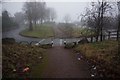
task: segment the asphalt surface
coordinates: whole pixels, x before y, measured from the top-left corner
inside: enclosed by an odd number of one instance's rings
[[[14,29],[14,30],[2,33],[2,38],[13,38],[17,41],[15,42],[26,41],[30,42],[33,41],[40,41],[41,39],[34,38],[24,37],[20,35],[19,36],[19,32],[23,30],[25,28],[21,28],[17,29]]]
[[[45,39],[41,38],[43,39],[38,38],[40,39],[36,38],[24,37],[20,35],[19,36],[19,32],[23,30],[23,28],[20,29],[17,29],[10,31],[2,33],[2,38],[13,38],[17,41],[15,42],[27,41],[28,42],[35,41],[42,44],[48,44],[52,42],[53,40],[53,46],[62,46],[64,43],[65,40],[67,43],[78,41],[82,39],[78,38],[69,38],[63,39],[57,37],[63,36],[59,34],[61,34],[60,30],[59,32],[57,28],[57,32],[55,28],[55,31],[56,37],[54,38],[49,38]]]
[[[75,53],[73,53],[73,51],[69,49],[70,50],[63,48],[65,47],[59,46],[57,46],[48,50],[48,65],[46,66],[45,67],[43,71],[42,70],[41,78],[89,78],[91,77],[89,67],[91,67],[87,64],[88,63],[82,60],[78,60]]]

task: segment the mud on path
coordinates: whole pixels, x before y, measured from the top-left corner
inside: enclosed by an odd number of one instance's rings
[[[54,47],[50,49],[49,48],[47,55],[48,53],[48,64],[43,71],[42,75],[40,76],[43,78],[90,78],[89,66],[88,66],[86,62],[82,61],[83,60],[78,61],[76,56],[74,54],[73,56],[73,51],[71,50],[64,49],[64,47],[60,46],[56,46]]]

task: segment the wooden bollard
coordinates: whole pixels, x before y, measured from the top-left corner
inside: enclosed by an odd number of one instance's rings
[[[109,32],[108,37],[109,40],[110,38],[110,36],[111,32]]]
[[[91,35],[91,44],[93,41],[93,37]]]

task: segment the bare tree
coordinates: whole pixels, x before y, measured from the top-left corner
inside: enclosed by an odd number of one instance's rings
[[[87,8],[87,11],[85,12],[87,12],[84,16],[87,21],[87,26],[92,27],[90,28],[94,28],[96,35],[96,41],[98,41],[98,37],[100,36],[100,41],[102,41],[103,33],[104,24],[103,24],[105,17],[107,17],[109,14],[111,17],[112,12],[111,14],[112,5],[111,7],[110,3],[106,2],[105,0],[103,1],[104,0],[100,1],[98,0],[98,2],[92,2],[92,8],[90,9]]]
[[[20,26],[20,24],[24,24],[24,18],[25,20],[24,15],[22,12],[17,12],[13,15],[15,16],[15,20]]]
[[[71,18],[69,14],[66,14],[64,17],[64,19],[65,23],[69,23],[71,20]]]
[[[64,23],[64,28],[65,32],[64,30],[65,34],[69,37],[72,37],[73,26],[71,22],[70,24],[71,18],[69,14],[66,14],[64,17],[65,25]]]
[[[57,16],[55,11],[54,8],[50,8],[50,18],[53,23],[54,20]]]
[[[26,2],[24,5],[23,9],[27,18],[27,19],[29,23],[29,30],[32,31],[33,29],[33,22],[32,22],[34,18],[33,15],[34,17],[34,13],[33,2]]]
[[[39,7],[40,5],[39,10],[40,8],[39,12],[40,16],[40,19],[41,25],[45,19],[46,13],[45,15],[46,9],[46,3],[45,2],[41,2],[41,6],[40,4]]]
[[[46,8],[46,13],[45,11],[46,16],[45,16],[47,21],[49,22],[52,21],[53,22],[56,18],[57,16],[55,11],[54,8]]]
[[[119,40],[119,36],[120,28],[120,0],[118,3],[117,1],[118,9],[118,22],[117,35],[117,40]]]
[[[50,8],[47,8],[46,11],[45,16],[46,14],[45,18],[45,21],[50,22]]]

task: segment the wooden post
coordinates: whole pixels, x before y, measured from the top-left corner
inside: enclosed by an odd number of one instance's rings
[[[108,37],[109,40],[110,38],[110,36],[111,32],[109,32]]]
[[[91,36],[91,44],[93,41],[93,36]]]
[[[103,40],[105,40],[105,35],[103,35]]]
[[[119,30],[117,30],[117,40],[119,40]]]

